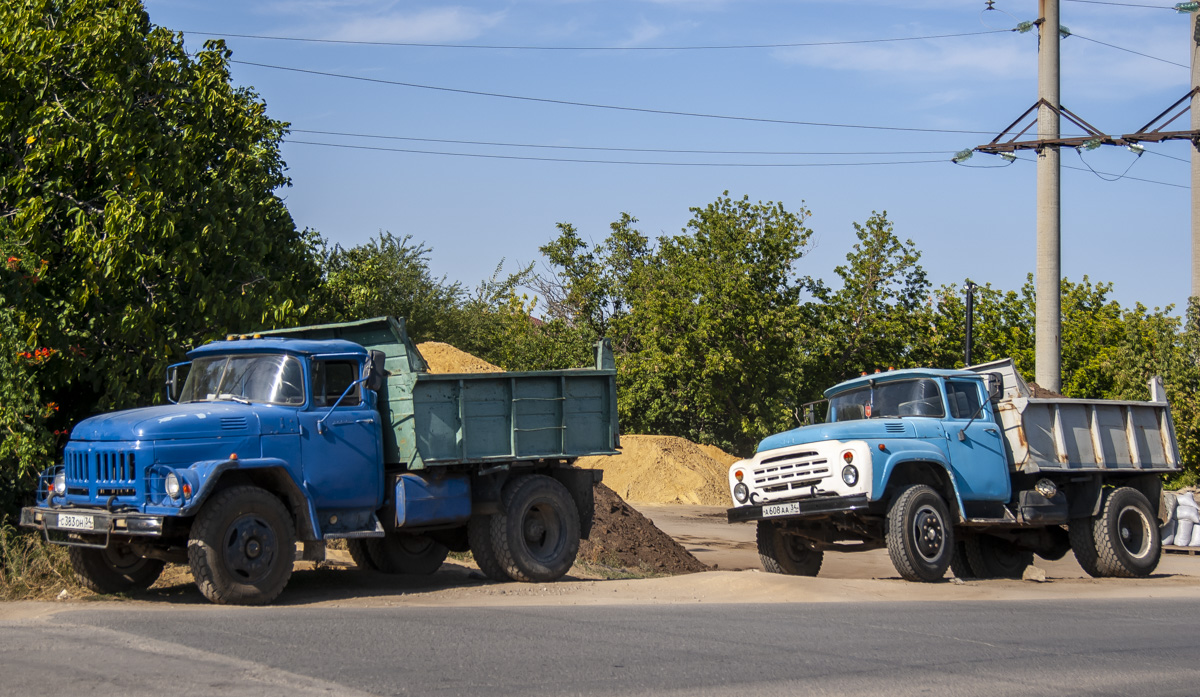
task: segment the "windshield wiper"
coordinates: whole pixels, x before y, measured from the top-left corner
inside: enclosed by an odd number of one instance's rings
[[[230,393],[224,393],[218,395],[216,399],[222,401],[227,400],[231,400],[243,404],[251,404],[250,400]]]

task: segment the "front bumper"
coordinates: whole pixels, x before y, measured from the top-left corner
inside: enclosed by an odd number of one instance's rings
[[[728,523],[732,523],[762,520],[786,519],[860,510],[869,507],[870,502],[866,493],[848,496],[812,498],[771,504],[739,506],[727,510]],[[793,509],[782,514],[773,513],[786,507]],[[764,516],[764,509],[768,509],[772,513]]]
[[[47,541],[56,544],[79,546],[102,547],[107,545],[107,539],[111,536],[163,537],[166,524],[165,517],[134,513],[112,512],[105,509],[84,507],[56,508],[40,507],[26,507],[21,510],[20,525],[40,530]]]

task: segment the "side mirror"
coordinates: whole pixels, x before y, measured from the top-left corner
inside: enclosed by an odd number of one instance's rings
[[[186,377],[190,371],[190,362],[185,362],[168,366],[166,373],[166,397],[168,401],[173,404],[178,403],[179,396],[186,381]]]
[[[378,391],[384,384],[387,375],[385,367],[386,355],[383,351],[375,350],[371,350],[365,368],[366,377],[365,388],[372,391]]]
[[[986,374],[988,386],[988,396],[990,401],[995,402],[1002,398],[1004,391],[1003,374],[996,372]]]

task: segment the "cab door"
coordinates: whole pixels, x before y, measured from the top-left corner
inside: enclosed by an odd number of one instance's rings
[[[300,413],[302,462],[306,484],[318,510],[377,509],[382,503],[383,480],[381,422],[378,412],[369,406],[364,397],[362,382],[354,386],[335,408],[335,404],[345,391],[360,376],[362,364],[358,358],[313,358],[310,379],[313,397],[309,409]]]
[[[945,428],[951,465],[959,484],[961,497],[965,501],[1009,501],[1011,485],[1002,434],[995,420],[981,381],[947,379],[945,383],[948,412]]]

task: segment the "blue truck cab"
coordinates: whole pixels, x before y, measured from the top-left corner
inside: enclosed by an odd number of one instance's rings
[[[933,582],[952,567],[957,577],[1019,577],[1036,553],[1052,560],[1073,549],[1092,575],[1147,575],[1158,562],[1156,515],[1163,473],[1178,471],[1178,452],[1165,395],[1159,392],[1152,403],[1036,398],[1007,359],[963,370],[911,369],[878,372],[843,382],[826,391],[827,420],[764,438],[753,457],[733,464],[728,475],[734,506],[727,511],[730,523],[756,521],[759,555],[767,571],[816,576],[826,551],[862,551],[885,547],[902,578]]]
[[[167,560],[189,564],[204,596],[217,603],[262,604],[277,597],[289,578],[298,540],[309,558],[321,559],[328,539],[347,539],[351,554],[360,567],[390,573],[432,573],[450,550],[473,550],[483,572],[496,579],[550,581],[567,572],[591,523],[594,472],[569,467],[576,456],[616,452],[615,372],[602,364],[612,356],[601,345],[596,369],[475,375],[432,375],[397,318],[380,319],[231,337],[189,351],[188,362],[168,369],[168,404],[99,415],[76,424],[60,463],[41,475],[36,505],[22,509],[21,524],[41,530],[49,542],[66,545],[79,580],[97,592],[123,592],[150,586]]]

